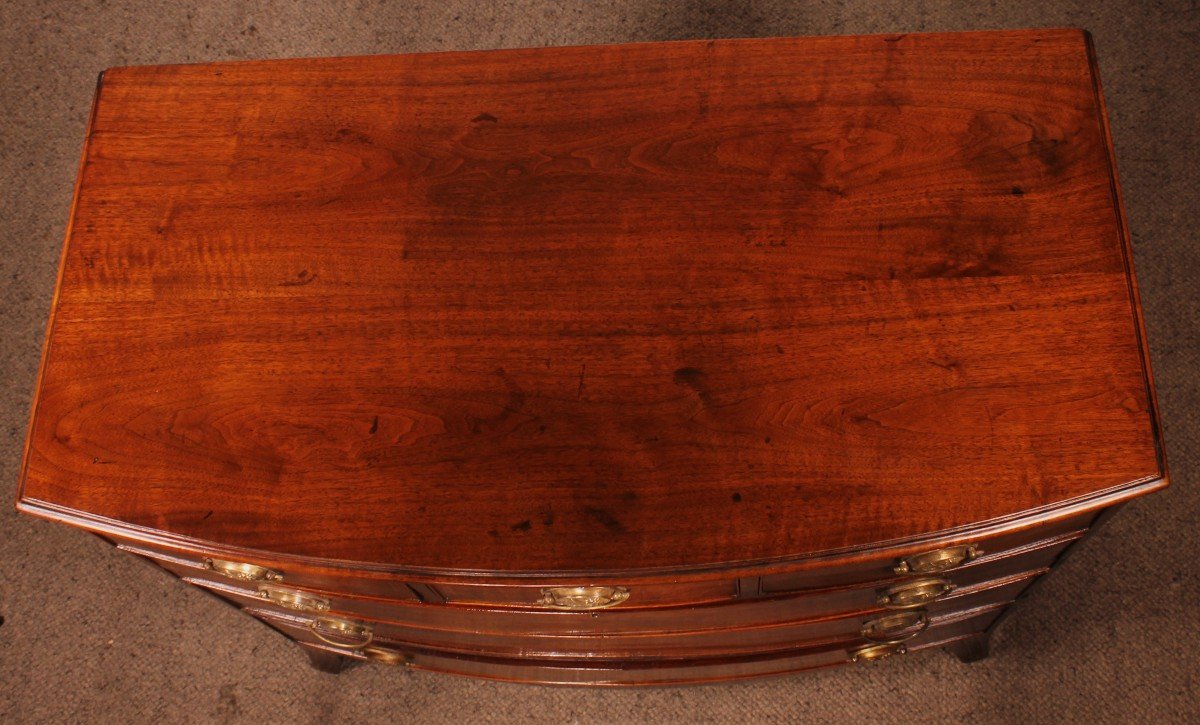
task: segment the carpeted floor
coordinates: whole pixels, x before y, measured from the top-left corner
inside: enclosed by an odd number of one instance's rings
[[[1198,389],[1200,246],[1198,237],[1200,8],[1193,2],[957,2],[898,0],[784,2],[550,2],[295,2],[71,0],[5,0],[0,6],[0,371],[0,500],[10,502],[87,112],[98,70],[113,65],[724,37],[835,34],[1035,26],[1083,26],[1095,34],[1134,244],[1174,481],[1172,489],[1128,507],[1029,598],[996,634],[992,659],[970,666],[935,651],[870,667],[843,668],[754,683],[669,689],[602,691],[506,685],[376,667],[359,667],[337,678],[312,671],[299,651],[261,625],[78,531],[0,511],[0,720],[26,722],[235,721],[599,722],[785,720],[802,721],[1171,722],[1200,720],[1200,545],[1195,460],[1200,433]]]

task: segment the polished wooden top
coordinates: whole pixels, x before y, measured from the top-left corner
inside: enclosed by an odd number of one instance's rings
[[[291,555],[408,567],[507,572],[649,569],[760,561],[894,541],[1164,483],[1125,231],[1089,41],[1082,31],[1042,31],[691,42],[110,69],[103,75],[85,150],[28,445],[21,506],[32,511]]]

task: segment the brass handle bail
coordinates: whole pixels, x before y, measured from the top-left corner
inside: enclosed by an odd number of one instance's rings
[[[873,642],[884,644],[898,644],[921,634],[929,625],[929,621],[924,611],[919,610],[886,615],[868,620],[862,625],[861,634],[864,638]]]
[[[852,662],[864,662],[879,661],[895,655],[902,655],[907,653],[906,645],[893,643],[891,644],[878,644],[866,646],[850,652],[850,658]]]
[[[401,665],[408,666],[413,663],[413,656],[406,653],[394,650],[377,647],[368,647],[362,651],[366,657],[372,660],[386,665],[395,666]]]
[[[350,620],[333,617],[317,617],[308,624],[314,635],[323,642],[340,648],[353,650],[365,648],[373,641],[374,634],[372,628],[364,624]],[[348,639],[350,642],[341,641],[332,637]],[[332,636],[323,633],[322,629],[328,631]]]

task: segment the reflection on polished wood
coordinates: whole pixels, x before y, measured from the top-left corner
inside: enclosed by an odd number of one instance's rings
[[[76,190],[22,470],[19,508],[96,531],[235,601],[248,581],[266,593],[257,606],[345,615],[353,602],[442,623],[444,646],[371,643],[373,658],[507,679],[609,683],[718,679],[845,662],[866,642],[856,635],[695,664],[590,677],[481,651],[450,657],[451,641],[488,623],[515,637],[544,622],[571,623],[576,635],[654,621],[749,627],[768,609],[780,627],[830,615],[880,616],[881,606],[936,607],[960,594],[953,586],[1024,548],[1079,534],[1100,510],[1167,484],[1125,223],[1091,44],[1080,30],[686,42],[109,69],[100,80]],[[975,635],[992,615],[927,628],[909,650]],[[933,576],[953,583],[916,590],[910,579]]]

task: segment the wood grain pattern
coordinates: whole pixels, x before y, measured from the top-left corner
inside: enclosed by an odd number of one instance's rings
[[[505,573],[638,570],[754,562],[894,541],[1055,507],[1126,487],[1133,496],[1166,483],[1102,107],[1084,33],[1051,31],[702,42],[111,69],[103,76],[85,153],[28,444],[19,505],[35,513],[55,506],[179,536],[318,560]]]

